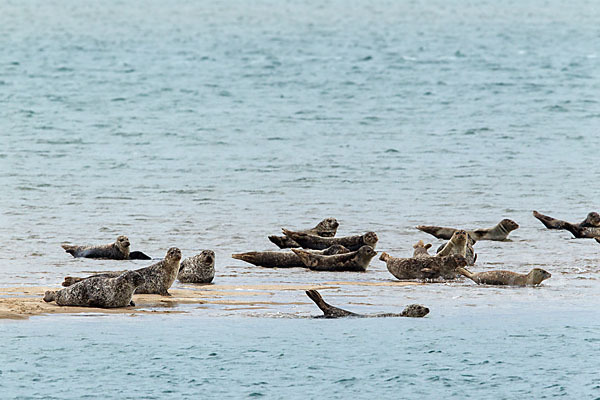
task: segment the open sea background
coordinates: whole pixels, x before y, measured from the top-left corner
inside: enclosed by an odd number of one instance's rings
[[[600,189],[600,3],[593,1],[383,1],[256,1],[202,2],[186,1],[0,1],[0,286],[55,285],[66,275],[92,270],[123,269],[122,263],[70,259],[59,243],[110,243],[119,234],[129,235],[133,248],[160,258],[171,245],[181,247],[185,258],[209,247],[217,253],[215,284],[315,284],[328,281],[390,282],[393,278],[376,258],[365,274],[260,269],[229,258],[232,252],[274,249],[265,237],[282,227],[305,228],[330,215],[340,221],[339,236],[374,231],[380,236],[377,250],[408,257],[416,240],[442,242],[414,229],[417,224],[489,228],[506,216],[521,224],[507,242],[478,242],[476,270],[505,269],[524,272],[538,266],[554,275],[539,288],[479,288],[468,282],[402,287],[347,286],[322,292],[327,301],[360,312],[396,311],[409,302],[425,303],[432,311],[426,319],[311,320],[303,317],[319,313],[301,291],[270,294],[275,305],[243,310],[219,306],[183,307],[189,314],[178,316],[50,316],[0,323],[0,389],[6,398],[217,398],[230,397],[305,398],[497,398],[533,397],[600,398],[600,245],[593,240],[571,240],[569,232],[548,231],[530,215],[533,210],[575,222],[599,207]]]

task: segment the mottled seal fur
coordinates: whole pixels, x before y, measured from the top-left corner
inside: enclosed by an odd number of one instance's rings
[[[323,250],[334,245],[342,245],[351,251],[355,251],[365,245],[371,246],[374,249],[377,243],[378,239],[377,235],[373,232],[368,232],[362,235],[336,238],[326,238],[299,232],[295,232],[283,229],[283,233],[295,241],[304,249]]]
[[[475,241],[486,240],[501,241],[506,240],[510,232],[519,228],[519,225],[515,222],[509,219],[504,219],[498,223],[498,224],[491,228],[473,230],[471,231],[467,231],[468,235]],[[447,228],[445,227],[420,225],[415,228],[432,235],[438,238],[447,240],[451,238],[455,231],[460,230],[456,228]]]
[[[110,244],[95,246],[82,246],[63,244],[61,246],[65,251],[74,257],[97,258],[107,259],[124,260],[129,258],[130,250],[130,244],[129,239],[125,236],[122,235],[117,237],[116,241]]]
[[[110,308],[125,307],[129,305],[135,305],[132,301],[132,296],[136,288],[142,285],[145,281],[140,273],[133,271],[127,271],[116,277],[95,277],[83,280],[67,288],[62,289],[58,291],[47,291],[44,297],[44,301],[49,302],[54,301],[61,306],[74,306],[93,307]]]
[[[537,268],[532,269],[528,274],[521,274],[509,271],[501,270],[488,271],[477,273],[473,273],[464,268],[458,268],[457,271],[466,277],[478,284],[499,285],[522,286],[530,286],[539,285],[542,281],[551,277],[551,274],[543,269]]]
[[[158,294],[166,296],[170,296],[168,290],[176,279],[179,269],[181,257],[181,251],[177,248],[173,247],[168,250],[163,260],[150,266],[136,270],[136,272],[140,273],[146,282],[135,290],[135,294]],[[112,272],[110,273],[98,274],[86,278],[70,277],[65,277],[62,286],[68,287],[78,282],[95,277],[114,277],[123,272]]]
[[[467,261],[467,265],[474,265],[477,256],[474,252],[473,246],[475,242],[463,229],[455,232],[450,240],[438,248],[436,256],[445,256],[455,254],[465,257]]]
[[[427,250],[433,246],[430,243],[426,244],[421,240],[414,245],[413,246],[414,250],[413,254],[413,258],[422,257],[431,257]]]
[[[241,260],[257,266],[272,268],[293,268],[297,267],[306,268],[306,266],[302,261],[298,255],[291,251],[287,252],[279,252],[271,251],[255,252],[249,252],[237,254],[232,254],[232,258]],[[349,253],[349,250],[340,245],[334,245],[324,250],[316,250],[310,251],[316,254],[327,255],[331,255]]]
[[[336,233],[339,226],[338,221],[334,218],[326,218],[320,222],[313,228],[297,231],[298,232],[324,237],[334,237]],[[302,247],[292,239],[286,236],[268,236],[269,240],[280,248],[291,248]]]
[[[439,278],[446,279],[454,279],[459,276],[455,268],[467,266],[467,261],[462,255],[454,255],[438,257],[395,258],[384,252],[383,252],[379,258],[386,263],[388,271],[398,279],[403,280],[417,279],[422,280],[430,280]]]
[[[215,271],[214,264],[215,266],[215,253],[211,250],[204,250],[199,254],[185,259],[181,262],[177,278],[181,283],[210,283],[214,279]]]
[[[423,317],[429,313],[429,309],[421,305],[413,304],[408,306],[400,313],[363,314],[358,314],[335,307],[325,302],[319,292],[315,290],[307,290],[306,293],[309,298],[323,311],[324,315],[315,318],[334,318],[353,317],[357,318],[390,317],[409,317],[418,318]]]
[[[304,250],[294,248],[292,250],[301,260],[306,266],[312,270],[323,271],[351,271],[362,272],[366,271],[372,258],[377,254],[371,246],[365,245],[355,251],[343,254],[333,255],[322,255]]]
[[[549,229],[555,229],[566,230],[572,233],[575,238],[593,238],[600,237],[600,215],[596,212],[590,212],[582,222],[573,224],[568,222],[556,219],[542,214],[534,210],[532,215],[539,220]]]

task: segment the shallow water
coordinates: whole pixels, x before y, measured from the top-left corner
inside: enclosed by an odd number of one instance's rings
[[[309,283],[344,281],[386,282],[394,279],[376,258],[366,274],[259,269],[230,258],[232,252],[274,249],[265,237],[284,228],[305,228],[330,215],[340,220],[339,236],[376,231],[380,239],[377,250],[408,257],[416,240],[430,240],[436,248],[441,242],[413,228],[419,224],[488,228],[507,216],[521,225],[508,242],[479,242],[477,270],[507,268],[521,273],[540,266],[554,275],[539,288],[488,288],[461,282],[402,288],[343,286],[322,293],[331,303],[362,312],[394,311],[412,301],[432,308],[431,324],[436,324],[433,314],[448,316],[445,328],[457,332],[473,315],[486,316],[470,335],[488,344],[500,337],[493,316],[500,311],[506,324],[521,324],[527,314],[549,309],[566,319],[562,324],[528,322],[529,327],[559,338],[574,311],[598,306],[600,245],[590,240],[570,240],[570,233],[549,231],[531,216],[532,209],[570,221],[581,221],[590,210],[598,210],[600,94],[599,8],[592,2],[578,1],[565,8],[559,1],[482,2],[406,2],[376,1],[348,6],[346,2],[292,1],[215,4],[148,1],[141,7],[119,1],[97,3],[66,1],[0,2],[0,226],[0,286],[56,285],[64,275],[123,268],[124,263],[70,259],[59,243],[110,243],[119,233],[129,235],[133,248],[160,258],[170,246],[179,246],[187,257],[209,247],[216,252],[216,284]],[[262,323],[244,316],[304,316],[318,313],[300,290],[265,294],[274,304],[251,310],[224,306],[190,309],[191,316],[177,321],[190,330],[203,323],[205,314],[228,319],[210,319],[217,343],[234,324],[244,331]],[[146,333],[170,327],[160,317],[127,321],[109,317],[59,320],[98,342],[103,336],[89,328],[100,323],[120,336],[127,325]],[[3,325],[29,339],[12,344],[15,352],[43,342],[35,335],[54,328],[44,318],[24,323]],[[310,334],[313,321],[268,320],[274,338],[293,330],[297,341]],[[572,343],[584,346],[586,333],[598,337],[597,327],[574,315]],[[361,323],[369,328],[398,322],[332,322],[332,336]],[[554,351],[551,356],[576,372],[580,358]],[[523,352],[515,348],[522,376],[536,370]],[[355,395],[351,384],[335,386],[329,378],[321,387]],[[486,384],[474,397],[491,397],[501,389]],[[575,395],[590,394],[596,384],[588,380]],[[281,389],[287,384],[283,375],[267,386]],[[146,396],[164,397],[159,386],[149,388]],[[171,354],[178,348],[149,346],[154,351]],[[501,356],[485,345],[492,365]],[[354,362],[371,357],[367,350],[356,353]],[[372,374],[380,374],[387,362],[375,364]],[[145,262],[126,262],[125,268],[145,266]],[[75,338],[55,332],[67,344]],[[238,339],[239,352],[251,345]],[[33,374],[33,356],[24,356]],[[338,343],[339,352],[348,352],[348,344]],[[529,395],[557,394],[550,389]],[[242,390],[225,384],[221,390]],[[172,333],[184,337],[187,328]],[[115,355],[106,349],[97,356]]]

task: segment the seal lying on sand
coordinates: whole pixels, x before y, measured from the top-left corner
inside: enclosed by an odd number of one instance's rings
[[[323,250],[333,245],[342,245],[351,251],[355,251],[365,245],[371,246],[374,249],[378,240],[377,235],[373,232],[368,232],[363,235],[335,238],[326,238],[299,232],[295,232],[283,229],[283,233],[298,243],[301,247],[306,249]]]
[[[465,258],[459,255],[454,255],[439,257],[396,258],[391,256],[383,251],[379,259],[385,262],[389,272],[400,280],[405,280],[414,279],[425,280],[441,278],[446,279],[455,279],[458,275],[455,268],[467,266],[467,262]]]
[[[437,250],[436,256],[445,256],[455,254],[465,257],[467,261],[467,265],[474,265],[477,256],[474,252],[473,246],[475,242],[464,230],[459,230],[454,233],[450,241],[440,246]]]
[[[498,270],[476,273],[472,273],[464,268],[458,268],[457,271],[466,277],[478,284],[499,285],[522,286],[528,286],[539,285],[542,281],[551,277],[551,274],[543,269],[537,268],[532,269],[528,274],[519,274],[514,272],[502,270]]]
[[[361,318],[378,317],[412,317],[416,318],[423,317],[429,313],[429,308],[415,304],[411,304],[404,309],[402,313],[398,314],[394,313],[372,314],[368,315],[362,314],[358,314],[335,307],[325,302],[319,292],[315,290],[307,290],[306,293],[309,298],[314,301],[317,306],[323,311],[324,315],[315,318],[330,318],[353,317]]]
[[[593,212],[589,212],[585,220],[579,223],[574,224],[544,215],[534,210],[532,215],[539,220],[549,229],[563,229],[572,233],[575,238],[591,238],[600,237],[600,214]]]
[[[414,245],[413,246],[414,250],[413,254],[413,258],[422,257],[431,257],[427,250],[433,246],[430,243],[426,244],[421,240]]]
[[[241,260],[258,266],[270,268],[289,268],[300,267],[305,268],[306,266],[302,261],[299,256],[292,252],[283,252],[266,251],[262,252],[249,252],[237,254],[232,254],[232,258]],[[311,253],[323,255],[331,255],[349,253],[349,250],[340,245],[334,245],[322,251],[313,250]]]
[[[95,307],[108,308],[125,307],[129,305],[135,305],[132,301],[132,297],[134,290],[145,282],[141,274],[134,271],[127,271],[114,278],[106,277],[95,277],[83,280],[67,288],[57,291],[46,291],[44,298],[45,302],[55,301],[59,306],[72,306]]]
[[[145,282],[135,290],[135,294],[159,294],[165,296],[170,296],[168,290],[176,279],[179,269],[181,257],[181,251],[177,248],[173,247],[168,250],[164,259],[157,263],[147,267],[135,270],[144,278]],[[70,277],[65,277],[62,286],[68,287],[78,282],[92,278],[99,277],[115,277],[123,272],[110,272],[112,273],[97,274],[86,278]]]
[[[519,228],[519,225],[515,222],[509,219],[503,219],[502,221],[492,228],[484,229],[479,229],[467,232],[472,239],[476,241],[483,240],[488,240],[501,241],[506,240],[510,232]],[[441,239],[450,239],[455,231],[460,229],[434,226],[419,225],[415,228]]]
[[[323,271],[355,271],[362,272],[366,271],[372,258],[377,254],[371,246],[365,245],[355,251],[343,254],[333,255],[321,255],[301,249],[291,249],[302,261],[306,266],[312,270]]]
[[[185,259],[181,262],[177,278],[181,283],[210,283],[214,279],[215,271],[214,267],[215,261],[215,253],[211,250],[204,250],[199,254]]]
[[[337,231],[339,225],[338,221],[334,218],[326,218],[320,222],[313,228],[305,230],[299,231],[297,232],[305,233],[322,237],[334,237]],[[286,236],[268,236],[269,240],[280,248],[288,248],[301,247],[298,243]]]
[[[130,250],[130,244],[129,239],[125,236],[122,235],[117,237],[116,241],[113,243],[105,245],[93,246],[81,246],[62,244],[61,247],[68,253],[74,257],[97,258],[124,260],[129,258]]]

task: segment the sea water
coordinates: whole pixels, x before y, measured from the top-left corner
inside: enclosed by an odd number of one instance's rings
[[[111,2],[50,1],[0,1],[0,286],[57,285],[64,275],[123,268],[123,263],[70,259],[59,243],[110,243],[121,233],[129,236],[133,248],[160,259],[171,245],[180,247],[185,257],[210,248],[217,254],[215,284],[315,284],[338,281],[389,283],[393,278],[376,257],[365,274],[260,269],[230,258],[232,252],[275,249],[265,237],[286,228],[308,228],[327,216],[340,221],[339,236],[378,232],[377,250],[408,257],[415,242],[422,239],[438,246],[441,242],[413,228],[420,223],[473,228],[492,226],[505,217],[521,224],[507,242],[478,242],[476,270],[507,269],[523,273],[541,266],[554,275],[539,288],[489,288],[465,282],[404,287],[346,285],[322,293],[332,303],[360,312],[394,312],[410,302],[425,304],[433,311],[426,319],[312,321],[301,317],[319,314],[301,291],[272,292],[272,305],[250,310],[219,306],[181,308],[187,315],[135,317],[37,317],[27,321],[0,323],[2,341],[0,387],[13,398],[94,396],[163,398],[180,396],[359,397],[450,397],[499,398],[555,396],[599,398],[598,326],[600,245],[590,240],[571,240],[568,232],[547,231],[531,214],[532,209],[576,223],[598,207],[600,172],[600,63],[598,46],[600,10],[594,2],[522,1],[269,1],[216,3],[184,1]],[[147,262],[127,262],[125,268],[139,268]]]

